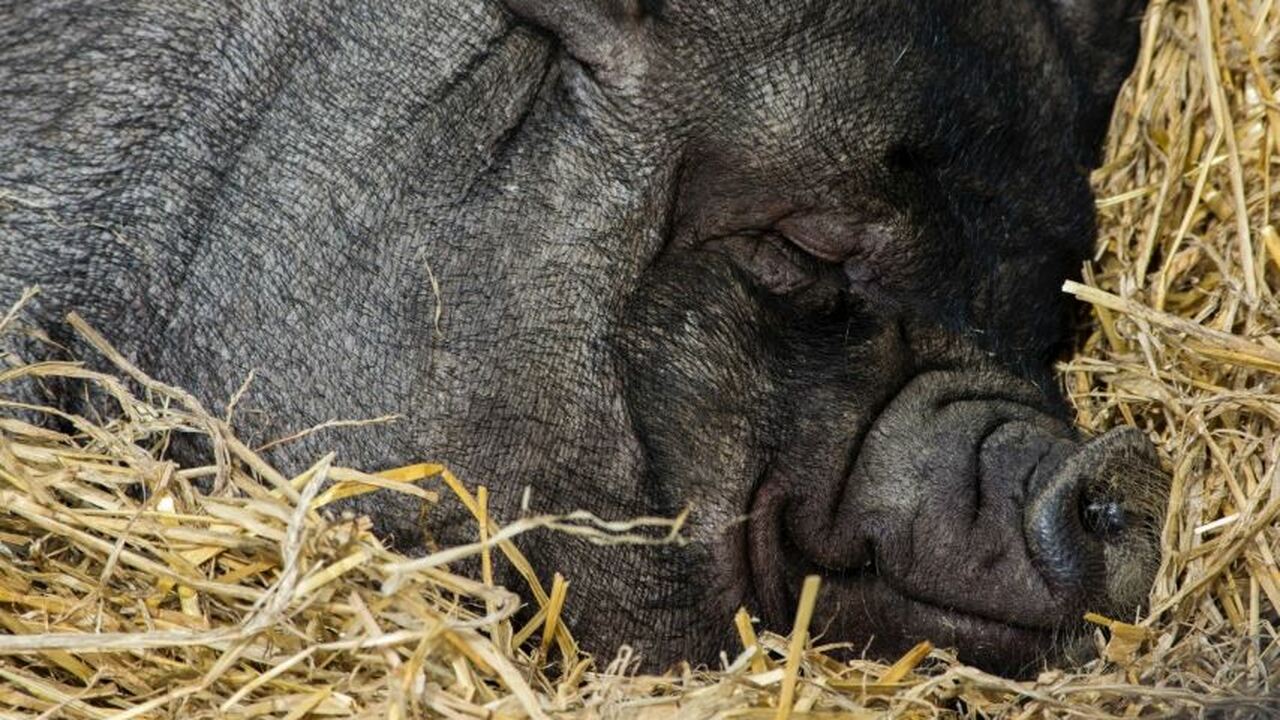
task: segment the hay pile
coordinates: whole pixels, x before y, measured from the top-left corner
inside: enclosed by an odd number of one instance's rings
[[[1166,553],[1147,616],[1134,625],[1095,617],[1101,659],[1072,672],[1051,671],[1030,682],[1007,681],[958,664],[948,652],[923,644],[893,665],[834,662],[808,640],[804,605],[792,639],[756,634],[744,614],[737,623],[746,650],[717,672],[674,672],[662,677],[634,677],[627,656],[593,661],[581,655],[559,618],[567,585],[540,586],[511,539],[531,527],[549,525],[609,542],[669,532],[663,523],[607,524],[588,516],[533,517],[502,529],[487,520],[484,489],[468,489],[441,466],[423,465],[370,474],[339,467],[328,456],[298,477],[283,477],[183,391],[150,380],[77,320],[74,326],[119,369],[116,377],[68,364],[22,365],[0,370],[0,398],[18,377],[72,377],[95,386],[119,408],[119,419],[64,417],[76,430],[68,436],[26,424],[13,404],[0,405],[0,713],[7,717],[127,718],[134,717],[662,717],[973,716],[1048,717],[1170,716],[1216,710],[1247,716],[1280,711],[1274,700],[1280,677],[1280,569],[1280,338],[1280,239],[1271,172],[1280,155],[1280,4],[1270,0],[1193,0],[1155,4],[1147,15],[1139,68],[1119,99],[1104,168],[1096,175],[1103,234],[1084,284],[1064,288],[1092,306],[1096,320],[1063,375],[1081,424],[1096,431],[1127,422],[1149,431],[1173,470],[1173,509],[1165,531]],[[319,510],[340,497],[388,487],[434,502],[441,493],[458,493],[477,516],[477,543],[410,560],[384,549],[362,518],[327,519]],[[447,563],[478,553],[485,568],[496,551],[526,570],[528,586],[506,589],[451,574]],[[215,446],[215,465],[186,469],[158,460],[171,433],[204,433]],[[524,627],[511,619],[521,598],[542,610]],[[212,478],[226,493],[201,497],[192,486]],[[145,501],[128,488],[145,485]]]

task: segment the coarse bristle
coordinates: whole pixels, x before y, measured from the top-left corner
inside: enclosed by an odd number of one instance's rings
[[[148,379],[75,317],[71,325],[117,369],[114,376],[69,363],[15,364],[0,371],[0,392],[20,378],[69,378],[90,384],[120,408],[118,419],[61,416],[69,435],[28,424],[33,409],[0,403],[0,642],[0,716],[81,718],[524,717],[1165,717],[1213,712],[1266,717],[1280,712],[1280,568],[1280,301],[1280,228],[1271,173],[1280,157],[1280,5],[1272,0],[1156,0],[1147,13],[1138,65],[1116,104],[1103,167],[1095,174],[1101,237],[1083,283],[1063,288],[1093,308],[1075,357],[1060,368],[1080,425],[1094,431],[1132,423],[1155,439],[1174,477],[1163,559],[1147,614],[1137,619],[1095,616],[1098,660],[1024,681],[1000,678],[963,665],[948,650],[923,643],[894,663],[834,660],[807,631],[817,581],[807,583],[792,639],[758,631],[744,612],[735,619],[744,650],[714,670],[677,669],[662,676],[635,675],[626,651],[616,658],[587,658],[559,619],[574,590],[562,577],[545,589],[517,549],[519,533],[545,525],[607,542],[653,541],[678,530],[679,520],[603,523],[591,516],[530,517],[501,528],[487,517],[487,493],[431,463],[365,475],[324,458],[298,477],[285,477],[185,392]],[[409,559],[382,546],[364,518],[327,519],[318,510],[341,498],[379,488],[409,493],[429,503],[457,494],[477,518],[476,543]],[[215,449],[211,466],[182,468],[160,459],[167,435],[203,433]],[[502,553],[527,579],[523,587],[501,588],[487,580],[493,552]],[[449,563],[480,555],[481,581],[453,574]],[[540,608],[526,624],[513,619],[521,602]],[[223,492],[205,497],[194,484],[213,477]],[[0,332],[20,322],[13,312],[0,320]]]

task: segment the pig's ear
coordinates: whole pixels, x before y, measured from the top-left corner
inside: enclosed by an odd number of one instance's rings
[[[643,29],[647,20],[658,13],[664,0],[505,0],[506,7],[517,17],[551,32],[561,43],[568,54],[588,67],[600,79],[611,84],[617,83],[637,74],[643,66]]]
[[[1140,40],[1140,24],[1147,0],[1049,0],[1057,17],[1064,41],[1082,76],[1082,128],[1090,142],[1099,143],[1107,125],[1116,94],[1133,67]]]

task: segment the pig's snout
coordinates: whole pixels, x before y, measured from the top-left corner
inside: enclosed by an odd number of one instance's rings
[[[1159,559],[1159,531],[1167,500],[1167,481],[1160,469],[1153,445],[1135,428],[1118,428],[1090,441],[1052,467],[1038,469],[1025,513],[1024,531],[1030,557],[1050,586],[1065,593],[1075,593],[1105,585],[1107,598],[1101,610],[1129,610],[1142,603]]]

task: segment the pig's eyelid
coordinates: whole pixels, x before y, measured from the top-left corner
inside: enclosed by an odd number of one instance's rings
[[[812,282],[816,276],[812,269],[804,266],[802,249],[795,247],[777,233],[761,229],[744,231],[710,240],[709,245],[718,249],[731,259],[737,266],[750,275],[761,288],[776,295],[785,295]]]
[[[811,224],[802,220],[793,220],[793,215],[778,221],[776,232],[794,246],[821,262],[840,265],[855,257],[875,254],[894,234],[893,223],[879,219],[858,219],[843,217]]]

